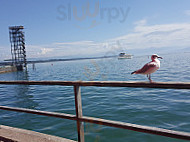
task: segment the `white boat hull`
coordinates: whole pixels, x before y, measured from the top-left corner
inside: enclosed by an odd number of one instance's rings
[[[132,57],[132,55],[127,55],[123,56],[119,56],[118,59],[131,59]]]

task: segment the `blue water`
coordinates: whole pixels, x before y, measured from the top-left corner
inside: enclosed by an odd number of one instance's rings
[[[176,130],[190,132],[190,90],[164,89],[123,88],[95,87],[82,87],[81,89],[82,95],[83,115],[125,122]],[[65,81],[88,80],[121,81],[148,81],[145,75],[130,75],[131,72],[141,67],[147,62],[149,61],[148,56],[139,56],[132,59],[120,60],[116,58],[105,59],[87,60],[60,62],[56,62],[36,64],[35,69],[29,64],[27,72],[16,72],[4,74],[0,74],[0,80],[61,80]],[[73,114],[75,114],[74,98],[73,87],[61,86],[50,86],[4,85],[0,85],[0,105],[18,107]],[[0,110],[0,124],[9,126],[22,128],[72,139],[77,140],[76,122],[74,121],[22,113],[4,111]],[[127,142],[179,142],[184,141],[169,138],[136,132],[104,126],[86,123],[85,124],[85,136],[86,142]],[[169,82],[167,81],[186,82],[190,82],[190,53],[180,53],[178,54],[170,54],[160,55],[164,58],[161,62],[161,68],[151,76],[154,81]]]

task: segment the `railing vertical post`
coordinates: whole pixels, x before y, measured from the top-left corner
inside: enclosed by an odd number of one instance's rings
[[[76,116],[77,118],[77,126],[78,136],[78,140],[79,142],[83,142],[85,141],[84,138],[84,127],[83,122],[80,122],[79,118],[82,118],[82,106],[81,93],[80,86],[75,85],[74,87],[75,99]]]

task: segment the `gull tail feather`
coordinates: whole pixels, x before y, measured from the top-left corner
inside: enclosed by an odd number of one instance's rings
[[[136,73],[136,71],[135,71],[131,73],[131,75]]]

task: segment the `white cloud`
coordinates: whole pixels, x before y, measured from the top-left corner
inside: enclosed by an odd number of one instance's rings
[[[135,26],[132,32],[130,33],[126,33],[126,35],[114,38],[115,39],[109,39],[103,42],[88,41],[62,42],[57,43],[53,43],[50,45],[29,45],[26,47],[27,51],[27,57],[37,57],[35,58],[44,57],[67,56],[78,56],[91,55],[101,53],[104,55],[110,55],[117,54],[123,50],[126,51],[129,49],[136,49],[157,48],[166,48],[166,47],[175,49],[178,48],[184,48],[189,47],[190,43],[190,23],[177,23],[167,24],[147,25],[148,21],[144,19],[139,21],[135,22]]]
[[[3,61],[5,59],[11,59],[12,58],[11,53],[10,47],[6,46],[0,46],[0,60]]]
[[[118,41],[118,39],[121,43],[127,46],[127,48],[133,48],[131,49],[138,48],[148,48],[153,47],[157,48],[168,47],[182,47],[180,48],[188,47],[190,44],[190,23],[178,23],[174,24],[170,24],[154,25],[150,26],[144,25],[138,25],[134,28],[134,32],[128,34],[124,36],[122,36],[111,40]]]
[[[147,22],[147,20],[145,19],[141,19],[143,20],[136,21],[134,24],[138,26],[141,26],[146,24]]]
[[[47,57],[52,55],[53,54],[55,53],[53,51],[55,50],[50,46],[52,45],[26,45],[26,54],[28,58],[34,58]]]
[[[53,49],[51,48],[41,48],[41,52],[39,54],[43,55],[48,54],[48,53],[53,51]]]
[[[83,45],[87,45],[92,44],[93,46],[94,42],[92,41],[76,41],[74,42],[66,42],[56,43],[53,44],[57,45],[67,46],[70,45],[76,45],[80,46]]]

